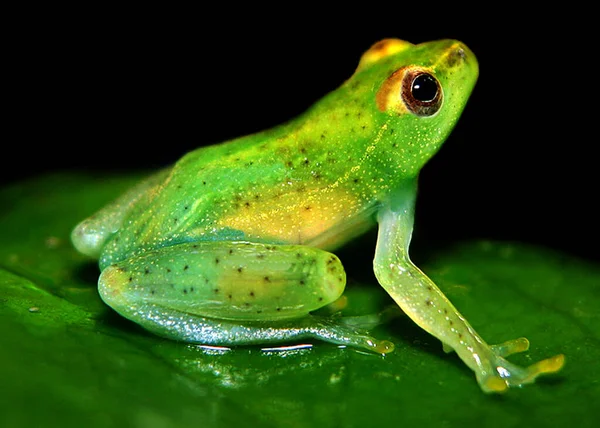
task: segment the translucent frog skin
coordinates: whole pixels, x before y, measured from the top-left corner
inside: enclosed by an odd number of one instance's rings
[[[338,258],[329,252],[377,224],[379,229],[373,268],[379,283],[406,314],[421,328],[441,340],[446,351],[454,350],[475,375],[484,392],[499,392],[534,381],[538,375],[558,371],[565,361],[562,354],[521,369],[503,358],[529,348],[525,337],[494,346],[488,346],[438,288],[409,258],[408,251],[413,225],[417,177],[425,162],[437,152],[457,121],[476,82],[479,67],[475,56],[464,44],[450,39],[414,45],[397,39],[387,39],[377,43],[363,55],[355,73],[336,90],[324,97],[298,118],[273,129],[190,152],[171,167],[148,178],[75,228],[71,237],[78,251],[100,259],[99,293],[104,301],[120,314],[159,335],[177,340],[214,345],[266,344],[313,338],[383,353],[392,352],[392,343],[376,339],[342,321],[309,314],[339,298],[345,287],[345,271]]]

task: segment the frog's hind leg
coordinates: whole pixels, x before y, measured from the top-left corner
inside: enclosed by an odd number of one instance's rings
[[[170,169],[166,169],[154,174],[132,187],[114,201],[103,208],[90,217],[84,220],[77,225],[72,232],[71,237],[73,243],[76,249],[82,253],[95,258],[99,257],[102,248],[108,238],[120,228],[125,217],[132,207],[147,191],[163,182]]]
[[[318,338],[329,342],[362,348],[381,353],[389,352],[394,348],[389,342],[377,340],[348,325],[343,325],[332,318],[311,316],[309,313],[337,299],[343,292],[345,285],[345,271],[336,255],[312,247],[241,242],[207,241],[180,244],[147,252],[136,257],[109,266],[102,272],[99,282],[99,290],[103,300],[121,314],[159,335],[174,339],[213,345],[269,344],[311,338]]]
[[[391,342],[374,338],[362,331],[336,322],[329,318],[308,315],[299,319],[275,321],[242,321],[221,320],[204,317],[180,311],[166,311],[163,307],[153,304],[146,304],[141,311],[145,316],[137,320],[138,324],[147,330],[155,334],[166,338],[205,345],[224,346],[253,345],[267,345],[287,343],[300,343],[300,341],[315,339],[339,345],[362,349],[376,353],[385,354],[393,351],[395,346]]]

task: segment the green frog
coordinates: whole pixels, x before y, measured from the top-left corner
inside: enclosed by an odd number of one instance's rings
[[[99,259],[101,273],[98,286],[101,298],[118,313],[160,336],[183,341],[212,345],[270,344],[312,338],[384,354],[393,350],[393,343],[373,337],[340,318],[318,316],[310,313],[336,301],[344,291],[347,276],[339,259],[332,251],[373,227],[379,226],[373,265],[377,280],[393,300],[417,325],[440,340],[447,351],[453,350],[475,374],[483,392],[499,392],[533,382],[537,376],[559,370],[565,360],[562,354],[523,368],[506,361],[505,356],[529,349],[525,337],[490,347],[436,286],[409,258],[408,250],[412,232],[419,171],[438,150],[459,119],[478,77],[478,60],[465,44],[451,39],[415,44],[393,38],[377,42],[362,56],[354,75],[295,119],[275,128],[189,152],[175,164],[147,178],[74,229],[71,240],[80,252]]]

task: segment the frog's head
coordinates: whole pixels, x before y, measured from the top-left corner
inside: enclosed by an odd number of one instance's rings
[[[379,123],[380,134],[376,137],[378,144],[386,154],[385,163],[394,163],[396,171],[406,177],[415,176],[428,159],[436,153],[455,125],[467,102],[478,76],[478,64],[475,56],[463,43],[453,40],[441,40],[414,45],[397,39],[387,39],[373,45],[362,57],[356,72],[350,80],[356,82],[355,88],[361,87],[370,93],[371,110]],[[398,159],[390,158],[392,151]]]

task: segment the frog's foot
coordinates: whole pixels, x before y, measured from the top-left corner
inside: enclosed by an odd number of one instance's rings
[[[520,387],[526,384],[533,383],[538,376],[553,373],[559,371],[564,365],[564,355],[560,354],[550,358],[539,361],[527,367],[521,367],[515,364],[508,362],[504,357],[520,352],[528,350],[529,346],[529,341],[525,338],[519,338],[519,339],[508,341],[498,345],[490,346],[491,355],[486,358],[482,355],[476,375],[479,384],[484,392],[504,392],[510,387]]]
[[[391,341],[377,339],[364,332],[362,328],[356,328],[356,326],[350,323],[346,323],[344,316],[340,319],[334,318],[324,318],[312,316],[304,320],[306,335],[315,338],[328,342],[357,348],[361,348],[375,353],[386,354],[394,351],[394,345]],[[353,318],[362,318],[360,317],[350,317]]]

